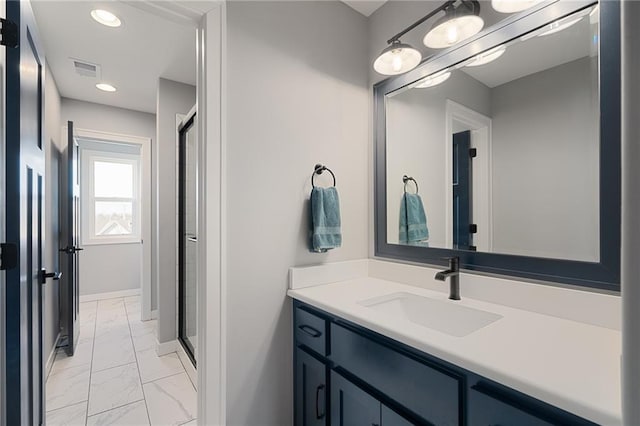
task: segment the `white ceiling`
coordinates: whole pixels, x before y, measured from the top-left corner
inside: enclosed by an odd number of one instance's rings
[[[590,17],[586,16],[578,23],[569,28],[547,36],[534,37],[509,47],[503,55],[491,63],[476,67],[466,67],[459,69],[491,88],[501,85],[525,76],[545,70],[585,57],[596,55],[597,44],[594,44],[594,33],[598,26],[590,23]]]
[[[185,18],[185,10],[177,11],[170,8],[161,13],[152,1],[132,2],[108,1],[77,1],[33,0],[32,5],[44,45],[46,58],[59,89],[61,96],[70,98],[140,111],[155,113],[157,84],[160,77],[184,83],[195,85],[196,77],[196,32],[192,22]],[[114,93],[102,92],[95,88],[98,79],[76,75],[70,58],[86,61],[101,66],[101,80],[117,87],[118,91]],[[98,7],[112,11],[124,22],[120,28],[110,28],[97,23],[90,16],[90,11]],[[194,16],[205,11],[207,2],[188,2],[191,6],[188,12]],[[166,6],[173,2],[161,2]]]
[[[341,0],[341,1],[360,13],[367,17],[368,17],[372,14],[379,8],[387,2],[387,0]]]

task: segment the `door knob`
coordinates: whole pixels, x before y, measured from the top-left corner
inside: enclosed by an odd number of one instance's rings
[[[40,271],[40,276],[39,278],[40,284],[45,284],[47,279],[51,278],[54,280],[60,280],[61,276],[62,276],[62,272],[48,272],[43,267]]]

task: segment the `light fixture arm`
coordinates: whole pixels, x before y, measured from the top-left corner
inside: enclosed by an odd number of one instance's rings
[[[450,7],[454,7],[452,6],[459,0],[446,0],[443,4],[432,11],[420,19],[392,37],[386,43],[391,44],[398,40],[404,35],[440,12],[445,10]],[[479,8],[479,4],[477,0],[460,0],[463,5],[470,4],[474,11]]]

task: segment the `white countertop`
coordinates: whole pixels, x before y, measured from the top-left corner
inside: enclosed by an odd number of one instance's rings
[[[463,290],[461,302],[448,301],[446,294],[412,286],[370,277],[364,277],[288,291],[289,296],[466,369],[584,418],[603,425],[622,425],[620,371],[621,335],[619,331],[467,298]],[[397,292],[407,292],[500,314],[503,318],[465,337],[455,337],[400,319],[379,313],[357,303],[373,297],[388,295]]]

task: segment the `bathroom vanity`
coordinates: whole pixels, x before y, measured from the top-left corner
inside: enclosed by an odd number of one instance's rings
[[[433,55],[406,73],[395,75],[374,85],[375,191],[374,214],[374,259],[362,261],[362,271],[334,265],[291,269],[289,296],[293,298],[295,381],[295,417],[297,425],[482,425],[621,425],[620,330],[620,2],[547,1],[506,18],[482,32]],[[460,259],[461,301],[448,300],[445,285],[434,279],[446,257]],[[410,226],[427,231],[410,240]],[[381,259],[421,264],[425,267],[394,264]],[[411,194],[413,214],[406,200]]]
[[[613,329],[472,299],[465,297],[465,280],[468,288],[475,284],[470,276],[462,276],[462,301],[450,301],[445,290],[437,291],[369,276],[361,276],[332,282],[319,266],[310,281],[329,283],[306,287],[294,282],[288,294],[293,300],[295,387],[295,425],[565,425],[620,425],[620,332]],[[388,262],[369,261],[383,265]]]

